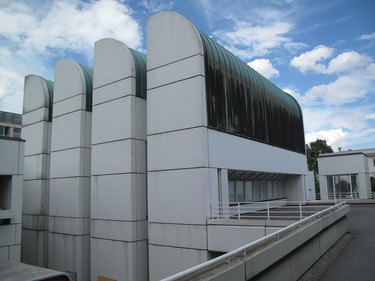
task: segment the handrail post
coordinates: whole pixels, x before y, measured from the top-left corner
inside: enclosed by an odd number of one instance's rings
[[[270,221],[270,213],[269,202],[267,202],[267,220]]]
[[[237,202],[237,206],[238,216],[238,220],[240,220],[240,202]]]
[[[299,202],[299,206],[300,216],[300,220],[304,219],[303,218],[302,213],[302,206],[301,202]]]

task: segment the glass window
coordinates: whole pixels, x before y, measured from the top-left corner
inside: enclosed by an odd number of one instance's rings
[[[236,200],[235,189],[235,185],[233,181],[229,181],[228,185],[229,191],[229,201],[231,202],[235,202]]]
[[[245,201],[250,202],[248,201],[253,201],[252,183],[253,182],[245,182]]]
[[[267,182],[261,182],[261,200],[265,200],[268,199],[268,186]]]
[[[260,187],[260,182],[253,182],[253,197],[255,201],[257,201],[261,200]]]
[[[13,131],[13,137],[20,138],[21,136],[21,128],[14,128]]]
[[[4,126],[0,126],[0,136],[4,136],[5,134],[5,127]]]
[[[244,184],[245,183],[241,181],[237,181],[235,184],[236,200],[238,202],[244,202],[245,200]]]

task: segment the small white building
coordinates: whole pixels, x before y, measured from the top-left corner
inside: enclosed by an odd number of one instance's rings
[[[342,151],[334,153],[323,154],[318,157],[319,180],[320,184],[321,199],[367,199],[372,197],[370,178],[375,176],[375,149],[366,149],[362,150],[356,150]]]

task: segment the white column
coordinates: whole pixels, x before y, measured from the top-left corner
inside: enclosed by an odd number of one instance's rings
[[[118,280],[139,281],[148,280],[147,239],[147,201],[146,178],[146,102],[145,97],[146,79],[146,67],[141,54],[129,49],[125,44],[109,38],[95,42],[92,138],[92,164],[91,223],[91,280],[96,280],[100,276]]]
[[[327,176],[319,175],[320,192],[320,196],[321,200],[328,200],[329,198],[328,191],[327,180]]]
[[[34,75],[30,75],[25,78],[22,125],[22,137],[26,142],[25,146],[23,196],[27,200],[23,200],[22,235],[21,261],[26,263],[44,267],[48,267],[48,224],[49,202],[49,173],[50,153],[51,149],[50,145],[52,113],[53,82],[45,80],[41,77]]]
[[[61,60],[56,63],[55,70],[51,150],[49,218],[49,267],[56,270],[73,272],[77,277],[78,281],[90,280],[90,182],[91,152],[91,109],[92,87],[90,70],[72,61],[66,60]]]
[[[207,233],[206,220],[210,214],[210,185],[216,185],[215,198],[218,198],[217,184],[218,178],[216,169],[210,169],[208,163],[208,137],[205,94],[204,59],[204,52],[200,34],[190,22],[180,15],[170,12],[154,14],[148,19],[147,36],[147,137],[149,232],[150,280],[157,280],[207,260],[209,256],[207,249]]]

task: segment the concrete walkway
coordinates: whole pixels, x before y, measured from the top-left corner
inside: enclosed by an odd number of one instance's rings
[[[349,228],[352,235],[346,246],[340,251],[335,259],[331,262],[326,270],[318,279],[320,281],[374,281],[375,279],[375,204],[350,204],[351,210],[349,214]]]

